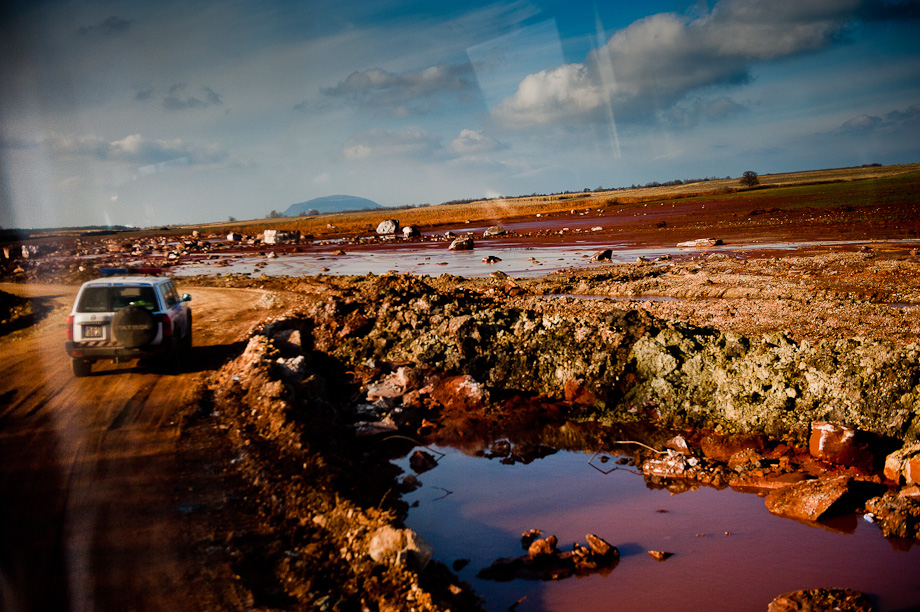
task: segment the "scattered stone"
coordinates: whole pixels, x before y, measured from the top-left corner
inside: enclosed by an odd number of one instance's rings
[[[612,260],[612,249],[605,249],[595,253],[591,258],[591,261],[608,261]]]
[[[528,547],[528,554],[533,560],[543,555],[551,555],[555,553],[558,541],[555,535],[551,535],[551,536],[534,540]]]
[[[671,449],[681,454],[688,455],[692,453],[686,440],[683,436],[677,435],[670,439],[664,444],[665,448]]]
[[[489,394],[487,390],[470,375],[444,377],[433,386],[431,393],[432,398],[446,408],[451,409],[462,409],[462,410],[479,408],[488,402]]]
[[[585,575],[595,573],[607,573],[615,567],[619,559],[619,551],[597,536],[588,534],[589,548],[575,543],[572,551],[558,551],[555,535],[544,539],[535,539],[528,545],[528,554],[517,558],[500,558],[477,574],[478,578],[499,581],[509,581],[515,579],[546,580],[554,580],[577,575]],[[524,534],[525,538],[530,534],[535,532],[539,534],[538,529]]]
[[[673,556],[673,553],[663,551],[651,550],[647,553],[658,561],[663,561]]]
[[[707,239],[699,239],[678,243],[676,247],[683,248],[704,248],[716,246],[723,244],[722,239],[705,238]]]
[[[474,250],[474,241],[472,237],[467,236],[454,239],[452,243],[448,246],[449,250],[459,251],[460,250]]]
[[[852,477],[847,474],[830,478],[805,481],[772,491],[766,498],[765,503],[771,513],[784,517],[807,521],[816,521],[826,515],[828,511],[850,491]]]
[[[712,434],[704,437],[701,441],[701,448],[704,456],[710,459],[721,462],[726,463],[736,454],[747,449],[751,449],[758,452],[764,451],[764,440],[762,436],[749,434],[732,436],[716,434]]]
[[[821,421],[817,421],[812,423],[809,441],[809,452],[814,458],[846,466],[859,465],[867,466],[872,464],[872,454],[862,445],[858,441],[858,431],[854,428],[840,424]]]
[[[488,256],[482,259],[482,262],[488,264],[492,264],[497,263],[502,261],[499,257],[491,255]]]
[[[391,565],[408,565],[423,570],[428,564],[433,556],[433,549],[417,533],[410,529],[399,529],[389,526],[385,526],[378,529],[371,538],[368,548],[368,554],[376,563],[385,563]]]
[[[769,604],[767,612],[874,612],[874,607],[866,595],[858,591],[846,589],[816,589],[798,591],[784,594],[777,597]]]
[[[398,220],[389,219],[380,222],[376,229],[376,233],[380,235],[388,235],[395,234],[399,231],[400,225]]]
[[[884,465],[884,476],[888,479],[898,483],[903,480],[906,484],[911,485],[920,483],[920,442],[907,446],[887,456]]]
[[[421,236],[421,231],[417,228],[413,226],[407,226],[402,229],[403,234],[405,238],[412,238]]]
[[[419,474],[423,473],[437,467],[438,463],[437,459],[429,453],[416,449],[410,457],[409,464],[412,470]]]
[[[530,545],[540,536],[542,535],[542,531],[538,529],[532,529],[522,534],[521,539],[522,546],[525,550],[529,549]]]
[[[508,232],[501,226],[491,226],[485,230],[482,237],[489,237],[502,236]]]
[[[865,503],[866,516],[879,525],[884,536],[888,538],[915,539],[920,539],[920,499],[910,496],[903,496],[890,490],[882,496],[870,499]]]

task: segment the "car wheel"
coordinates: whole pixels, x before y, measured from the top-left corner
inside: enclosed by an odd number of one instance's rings
[[[190,353],[192,349],[193,343],[193,333],[192,318],[191,313],[189,313],[187,323],[186,334],[183,340],[183,348],[186,353]]]
[[[112,320],[112,332],[115,339],[120,345],[129,348],[139,348],[149,343],[156,337],[157,329],[157,323],[152,314],[145,308],[138,306],[128,306],[116,312]]]
[[[75,377],[84,377],[90,375],[92,368],[92,362],[85,359],[74,358],[72,361],[72,367]]]

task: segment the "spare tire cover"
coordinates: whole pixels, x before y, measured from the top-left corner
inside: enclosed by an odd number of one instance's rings
[[[156,337],[157,329],[157,324],[152,314],[145,308],[138,306],[128,306],[115,313],[112,322],[112,331],[114,338],[119,344],[129,348],[136,348],[146,345]]]

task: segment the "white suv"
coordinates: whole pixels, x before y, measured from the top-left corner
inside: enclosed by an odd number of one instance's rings
[[[182,357],[192,349],[192,315],[189,302],[192,296],[185,294],[180,297],[172,280],[164,277],[144,276],[114,276],[89,281],[83,284],[77,296],[71,313],[67,319],[67,331],[66,352],[71,356],[74,375],[80,377],[90,374],[93,362],[100,359],[123,360],[164,355]]]

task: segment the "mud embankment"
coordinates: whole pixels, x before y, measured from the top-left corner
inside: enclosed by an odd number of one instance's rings
[[[641,310],[619,308],[616,303],[587,301],[562,304],[557,300],[524,296],[514,283],[475,291],[441,279],[389,275],[303,284],[304,307],[255,330],[244,353],[222,369],[210,384],[217,420],[238,453],[234,461],[258,501],[258,521],[267,538],[234,569],[267,601],[295,602],[321,609],[403,609],[408,601],[418,610],[478,609],[476,597],[443,566],[431,560],[432,550],[418,535],[401,527],[406,508],[399,495],[414,486],[411,476],[401,478],[385,454],[401,439],[412,438],[414,444],[473,433],[465,426],[473,420],[499,428],[578,421],[600,425],[643,423],[723,434],[763,434],[779,457],[778,441],[806,446],[813,421],[830,421],[901,442],[920,439],[920,347],[861,341],[795,342],[780,332],[751,336],[659,320]],[[745,467],[765,465],[772,461],[762,449]],[[700,461],[669,453],[673,461],[698,467]]]
[[[920,440],[920,345],[899,346],[866,340],[795,341],[780,332],[751,336],[659,320],[640,310],[622,309],[608,303],[581,303],[567,315],[558,305],[467,291],[443,292],[415,277],[386,276],[313,306],[305,314],[317,348],[354,367],[372,360],[409,365],[431,376],[468,375],[497,399],[510,394],[528,394],[570,403],[572,419],[605,421],[648,417],[667,425],[689,425],[732,433],[762,433],[792,442],[806,443],[812,421],[835,421],[880,435],[911,441]]]

